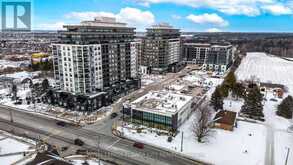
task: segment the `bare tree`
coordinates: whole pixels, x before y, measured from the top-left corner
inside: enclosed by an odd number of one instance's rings
[[[192,131],[194,135],[196,140],[200,143],[204,143],[207,138],[211,136],[213,131],[212,130],[210,126],[211,126],[212,120],[212,111],[208,104],[203,103],[203,105],[198,107],[198,109],[194,112],[196,112],[196,116],[193,122],[192,127]]]

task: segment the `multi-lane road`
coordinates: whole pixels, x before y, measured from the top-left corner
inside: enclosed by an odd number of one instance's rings
[[[50,144],[60,147],[63,145],[70,146],[70,149],[79,148],[73,144],[74,139],[78,138],[84,140],[85,145],[80,148],[96,152],[97,156],[103,159],[120,164],[125,164],[129,165],[133,164],[137,164],[141,165],[146,164],[150,164],[161,165],[159,164],[181,165],[204,164],[203,162],[192,160],[177,154],[154,147],[146,145],[144,149],[138,149],[133,146],[133,141],[128,140],[113,136],[100,133],[99,130],[103,128],[97,126],[97,130],[93,130],[94,126],[90,129],[68,125],[64,127],[57,126],[55,119],[49,118],[48,117],[32,113],[26,112],[13,108],[0,105],[0,129],[7,131],[26,135],[31,138],[40,138],[46,141]],[[10,113],[13,117],[13,122],[10,121]],[[101,124],[107,127],[107,124]]]

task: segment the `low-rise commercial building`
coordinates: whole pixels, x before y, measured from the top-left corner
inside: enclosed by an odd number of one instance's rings
[[[149,126],[149,127],[153,127],[172,131],[176,131],[179,126],[184,123],[184,122],[190,115],[195,105],[194,97],[181,94],[177,94],[169,91],[151,91],[151,92],[124,106],[123,112],[131,117],[132,122],[133,122]]]

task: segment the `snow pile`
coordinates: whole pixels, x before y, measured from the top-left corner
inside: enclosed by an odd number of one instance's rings
[[[288,87],[291,94],[293,94],[293,62],[274,56],[270,56],[264,53],[247,53],[247,55],[243,60],[236,72],[236,77],[237,75],[238,80],[248,80],[252,77],[254,76],[261,82],[269,83],[282,84]]]

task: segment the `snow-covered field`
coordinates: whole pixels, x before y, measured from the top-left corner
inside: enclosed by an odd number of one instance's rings
[[[247,55],[243,60],[236,72],[236,77],[237,75],[238,80],[248,80],[253,76],[255,76],[261,82],[269,82],[278,84],[282,84],[288,87],[291,94],[293,94],[293,62],[275,56],[271,56],[264,53],[247,53]]]
[[[278,57],[268,55],[264,53],[248,53],[237,70],[236,73],[238,80],[247,80],[254,76],[261,82],[267,82],[285,85],[289,89],[287,94],[293,94],[293,61],[289,61]],[[287,131],[289,126],[293,125],[291,121],[284,118],[276,115],[277,107],[280,103],[282,99],[275,98],[271,92],[268,92],[265,96],[267,101],[264,102],[264,113],[266,121],[264,123],[270,131],[273,137],[267,137],[273,139],[271,142],[272,148],[272,152],[274,155],[272,159],[276,165],[285,164],[285,160],[287,152],[287,148],[293,149],[293,145],[292,141],[293,137],[293,133],[290,133]],[[228,103],[227,109],[230,107],[230,109],[239,109],[237,107],[241,107],[241,103],[232,102],[233,105],[231,107],[229,101],[225,101]],[[288,165],[293,163],[293,154],[289,153]],[[278,101],[270,101],[271,97]]]

